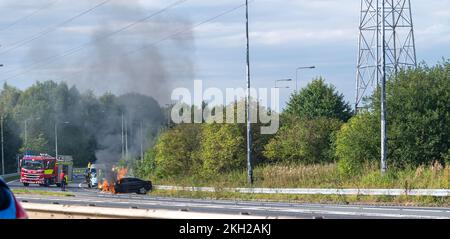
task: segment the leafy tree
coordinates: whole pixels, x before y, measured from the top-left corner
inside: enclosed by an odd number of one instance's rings
[[[380,122],[379,117],[372,113],[367,112],[365,113],[361,113],[351,119],[345,124],[341,128],[336,135],[336,138],[334,143],[335,149],[335,156],[339,159],[338,166],[341,173],[348,174],[356,173],[360,170],[362,165],[367,162],[378,162],[380,159]]]
[[[155,163],[156,157],[156,152],[154,148],[149,148],[145,154],[144,157],[143,161],[137,161],[135,165],[134,169],[136,173],[136,176],[143,178],[149,177],[150,175],[154,175],[156,167],[156,161]]]
[[[80,93],[75,86],[69,86],[63,82],[59,83],[51,81],[37,82],[26,90],[21,91],[4,83],[0,98],[0,111],[9,116],[8,122],[12,122],[16,125],[11,128],[16,136],[24,137],[25,125],[27,125],[27,140],[28,148],[35,153],[44,153],[55,154],[55,124],[58,128],[58,148],[59,154],[73,155],[75,166],[85,166],[89,162],[97,161],[99,155],[107,155],[105,160],[113,162],[117,155],[121,155],[120,149],[121,119],[122,112],[129,121],[129,142],[131,155],[137,155],[141,140],[137,135],[142,135],[144,147],[150,146],[162,122],[163,116],[158,103],[150,97],[137,94],[127,94],[119,96],[107,94],[98,98],[91,92]],[[13,154],[24,153],[25,145],[19,145],[22,150],[16,150]],[[145,132],[140,132],[142,126]]]
[[[421,66],[413,70],[401,71],[394,77],[387,82],[387,93],[388,129],[389,144],[388,155],[392,162],[398,165],[414,165],[427,164],[437,161],[443,162],[450,148],[450,62],[444,62],[433,67]],[[373,106],[376,115],[379,115],[380,109],[380,95],[378,90],[373,98]]]
[[[4,115],[3,121],[4,133],[4,145],[5,173],[17,172],[17,155],[22,142],[20,136],[16,130],[18,128],[17,124],[13,120],[13,118],[8,115]],[[1,166],[0,169],[1,171]]]
[[[406,167],[432,163],[438,161],[442,163],[449,161],[450,149],[450,64],[447,62],[433,67],[422,66],[417,68],[399,72],[396,76],[388,81],[386,91],[388,115],[388,166],[393,167]],[[380,93],[378,89],[373,95],[371,103],[372,111],[360,114],[352,119],[338,132],[335,144],[336,150],[336,155],[339,159],[339,166],[342,172],[347,173],[356,172],[366,162],[374,161],[378,163],[380,156]]]
[[[34,137],[31,137],[27,139],[27,145],[22,145],[24,146],[20,149],[20,153],[23,154],[28,153],[32,153],[36,154],[38,153],[47,152],[48,151],[47,147],[48,143],[43,134],[41,132],[40,134]]]
[[[237,124],[206,124],[202,126],[201,143],[199,155],[203,165],[203,172],[207,175],[213,175],[218,173],[222,173],[237,169],[243,169],[246,163],[246,152],[245,147],[246,143],[242,128]]]
[[[341,125],[340,121],[336,119],[319,118],[312,120],[301,119],[297,117],[291,117],[284,125],[273,139],[272,138],[265,147],[264,155],[274,162],[291,162],[308,164],[317,163],[323,163],[332,162],[334,158],[332,152],[332,135],[338,130]]]
[[[199,124],[181,124],[161,134],[154,148],[155,152],[156,174],[159,177],[163,178],[174,177],[191,174],[195,169],[198,164],[196,161],[195,154],[198,150],[200,141],[199,137],[201,128]]]
[[[5,83],[1,92],[0,99],[0,114],[3,121],[3,134],[4,140],[3,145],[4,149],[5,171],[7,173],[12,172],[16,172],[17,166],[17,155],[20,147],[22,143],[19,135],[20,131],[17,131],[18,126],[13,117],[14,107],[17,105],[18,99],[20,96],[20,91],[13,87],[9,86]]]
[[[352,111],[348,103],[344,102],[344,95],[337,92],[334,86],[325,84],[324,78],[319,78],[314,80],[303,89],[291,95],[290,99],[285,110],[285,113],[296,116],[301,118],[312,119],[321,117],[338,119],[345,122],[352,116]]]

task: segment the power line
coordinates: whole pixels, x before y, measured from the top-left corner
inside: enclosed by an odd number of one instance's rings
[[[139,48],[129,52],[125,53],[126,55],[133,54],[140,51],[140,50],[145,49],[160,43],[164,41],[168,40],[177,35],[192,31],[201,26],[210,22],[214,21],[219,18],[235,11],[246,6],[245,2],[244,4],[239,5],[221,13],[215,16],[205,20],[199,23],[188,29],[182,29],[161,39],[150,44],[146,46],[143,46]],[[249,0],[249,4],[254,1],[254,0],[250,1]]]
[[[16,20],[11,23],[0,29],[0,32],[4,31],[18,24],[23,21],[24,21],[42,11],[45,10],[55,4],[61,0],[56,0],[54,1],[53,1],[40,8],[37,9],[29,14],[22,17]]]
[[[0,82],[2,82],[18,78],[20,76],[33,70],[38,66],[47,64],[52,62],[60,58],[66,57],[77,53],[81,50],[88,45],[101,41],[118,33],[128,29],[130,25],[137,25],[133,23],[129,25],[105,36],[89,42],[83,44],[78,47],[71,49],[60,55],[49,57],[40,62],[35,63],[21,72],[17,74],[2,80]],[[183,28],[154,42],[131,51],[124,53],[124,55],[130,55],[139,52],[144,49],[148,48],[170,39],[177,35],[189,32],[201,26],[233,12],[237,10],[246,6],[245,3],[232,8],[212,17],[200,22],[192,27],[187,29]],[[159,15],[155,13],[159,13],[159,14],[167,10],[188,0],[180,0],[159,11],[152,14],[154,16]],[[248,2],[252,3],[254,0]],[[150,18],[146,16],[147,20]],[[141,19],[136,22],[142,21]]]
[[[0,56],[5,54],[11,51],[21,47],[44,36],[49,33],[54,31],[70,22],[71,22],[76,19],[91,12],[96,9],[106,4],[113,0],[104,0],[98,4],[73,16],[70,18],[60,23],[53,27],[48,28],[40,32],[35,35],[30,37],[31,38],[24,39],[15,43],[4,51],[0,52]]]

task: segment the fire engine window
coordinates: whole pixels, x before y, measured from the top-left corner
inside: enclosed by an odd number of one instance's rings
[[[35,170],[42,169],[44,166],[42,162],[38,161],[27,160],[25,161],[24,162],[23,168],[31,170]]]
[[[54,168],[55,164],[55,162],[54,161],[50,161],[49,163],[48,161],[47,169],[51,169]]]

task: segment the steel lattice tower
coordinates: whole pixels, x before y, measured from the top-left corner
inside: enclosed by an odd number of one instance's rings
[[[403,69],[417,66],[413,21],[410,0],[361,0],[361,5],[359,45],[359,50],[357,66],[356,93],[355,109],[358,110],[365,107],[362,104],[364,97],[369,96],[379,84],[383,68],[383,53],[385,54],[385,65],[387,79],[391,75],[396,73],[399,69]],[[383,52],[383,31],[385,42]],[[381,8],[384,4],[384,9]]]

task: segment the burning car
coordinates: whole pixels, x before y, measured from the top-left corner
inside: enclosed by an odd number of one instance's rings
[[[122,168],[120,169],[113,167],[112,173],[117,175],[115,175],[114,180],[108,180],[104,179],[102,184],[97,185],[102,192],[119,193],[129,193],[146,194],[152,190],[152,181],[146,181],[136,178],[131,177],[127,177],[128,169],[126,168]]]
[[[145,194],[151,191],[152,189],[152,182],[150,181],[146,181],[136,178],[121,178],[121,179],[117,181],[114,185],[114,189],[115,193],[130,193]]]

